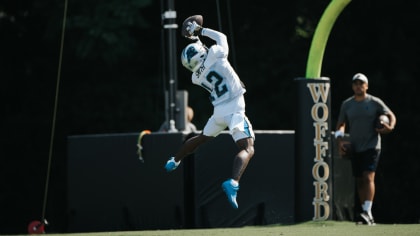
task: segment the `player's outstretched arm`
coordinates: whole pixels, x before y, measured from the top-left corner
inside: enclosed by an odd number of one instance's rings
[[[208,28],[203,28],[200,35],[208,37],[212,39],[216,42],[216,44],[221,46],[227,53],[229,49],[227,38],[226,35],[218,31]]]

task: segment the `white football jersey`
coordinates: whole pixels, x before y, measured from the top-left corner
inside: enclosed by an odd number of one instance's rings
[[[228,60],[228,50],[229,50],[226,37],[218,32],[207,28],[202,30],[202,34],[215,40],[216,44],[210,47],[206,58],[204,62],[196,72],[192,74],[192,83],[200,86],[210,92],[210,99],[213,105],[216,106],[230,101],[244,94],[246,91],[241,80],[232,67]]]

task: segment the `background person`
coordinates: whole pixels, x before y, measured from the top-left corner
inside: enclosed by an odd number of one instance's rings
[[[386,134],[392,132],[396,124],[396,118],[394,114],[386,104],[379,98],[371,95],[367,93],[368,87],[368,79],[363,73],[356,73],[352,79],[352,88],[354,95],[343,101],[341,105],[336,128],[335,136],[337,141],[340,156],[351,156],[352,171],[355,178],[358,197],[362,208],[360,215],[367,225],[375,225],[372,208],[375,192],[375,174],[380,157],[381,149],[381,134]],[[384,123],[382,128],[377,128],[375,125],[380,114],[386,114],[391,122],[388,124]],[[351,146],[347,146],[347,142],[342,139],[346,130],[348,132]]]
[[[183,130],[182,131],[189,134],[190,133],[196,133],[197,131],[197,129],[195,125],[192,121],[194,117],[194,113],[193,109],[189,106],[187,106],[186,109],[186,120],[185,129]],[[167,121],[164,121],[158,130],[160,132],[169,132],[170,128],[170,126]]]

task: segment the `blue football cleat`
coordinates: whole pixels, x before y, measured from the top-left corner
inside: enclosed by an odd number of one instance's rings
[[[169,172],[170,172],[174,170],[179,166],[180,162],[181,161],[177,162],[174,159],[174,157],[171,157],[167,162],[165,166],[166,171]]]
[[[227,196],[228,200],[232,206],[233,208],[237,209],[238,207],[238,205],[236,200],[237,194],[238,189],[239,191],[239,184],[238,186],[234,186],[231,181],[233,181],[230,179],[223,182],[222,187]]]

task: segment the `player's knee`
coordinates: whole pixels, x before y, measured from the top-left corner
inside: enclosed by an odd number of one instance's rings
[[[249,158],[250,158],[254,155],[255,151],[254,149],[253,140],[251,139],[242,139],[238,141],[237,140],[237,144],[241,152],[245,152],[248,157]]]
[[[246,147],[245,150],[248,154],[249,157],[252,157],[254,155],[255,151],[255,150],[253,145],[250,145]]]

